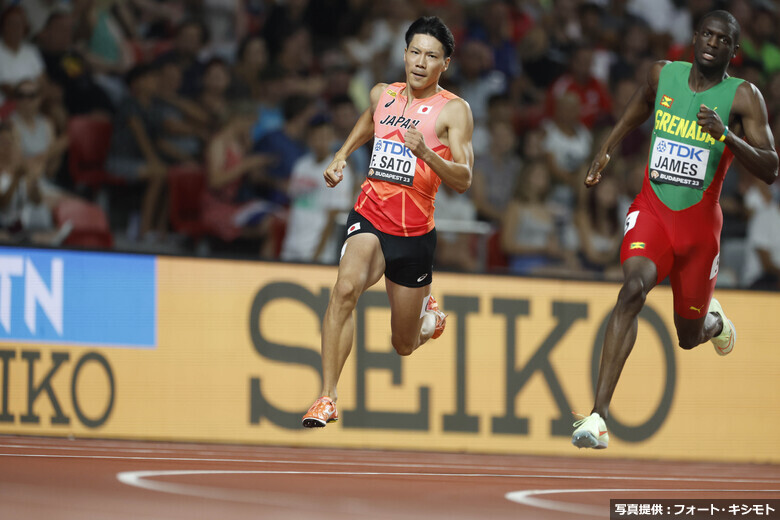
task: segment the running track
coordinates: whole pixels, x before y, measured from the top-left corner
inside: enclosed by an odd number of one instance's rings
[[[14,520],[217,519],[221,520],[318,518],[323,519],[500,519],[567,520],[609,517],[609,499],[713,498],[780,498],[780,466],[632,461],[578,457],[575,448],[569,458],[322,449],[54,439],[30,437],[0,436],[0,518]]]

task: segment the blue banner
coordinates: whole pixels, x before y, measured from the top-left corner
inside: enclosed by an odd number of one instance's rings
[[[0,341],[16,341],[67,344],[152,348],[156,346],[157,324],[156,261],[154,256],[48,250],[18,249],[0,247]]]

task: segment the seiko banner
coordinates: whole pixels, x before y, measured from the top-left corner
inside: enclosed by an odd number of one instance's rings
[[[303,430],[299,421],[321,386],[319,347],[320,326],[337,269],[329,267],[175,258],[1,249],[0,258],[0,404],[0,433],[261,444],[595,456],[570,446],[572,411],[589,413],[606,322],[619,288],[615,284],[435,273],[433,291],[449,318],[446,332],[405,359],[394,353],[389,340],[390,311],[382,281],[360,299],[355,315],[355,343],[339,384],[340,421],[320,430]],[[775,436],[780,426],[780,349],[776,348],[780,294],[718,291],[718,297],[740,333],[736,351],[723,359],[708,343],[688,352],[676,347],[669,287],[654,289],[640,318],[638,341],[617,388],[610,420],[611,447],[597,456],[780,462]],[[713,433],[712,416],[728,416]],[[720,438],[740,438],[723,451]]]

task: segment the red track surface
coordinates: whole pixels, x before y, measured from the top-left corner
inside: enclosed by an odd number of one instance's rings
[[[487,518],[565,520],[609,517],[609,499],[780,498],[780,466],[630,461],[587,458],[565,458],[309,449],[139,442],[74,440],[0,436],[0,518],[11,520],[217,519],[226,520],[267,518],[286,519],[314,517],[319,519],[416,518],[449,520]],[[507,493],[544,490],[549,493],[526,493],[526,504],[508,500]]]

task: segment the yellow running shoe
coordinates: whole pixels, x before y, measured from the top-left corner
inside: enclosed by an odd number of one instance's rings
[[[606,449],[608,447],[609,437],[605,422],[598,413],[595,412],[587,417],[579,414],[575,414],[575,416],[581,418],[572,424],[575,428],[572,437],[572,444],[580,448]]]
[[[327,423],[337,421],[339,418],[335,403],[328,396],[323,396],[318,399],[310,408],[307,413],[303,416],[302,425],[307,428],[324,427]]]
[[[719,302],[714,298],[712,298],[707,312],[717,313],[721,318],[723,326],[720,334],[711,339],[717,353],[722,356],[729,354],[734,348],[737,336],[735,328],[732,321],[727,319]]]

